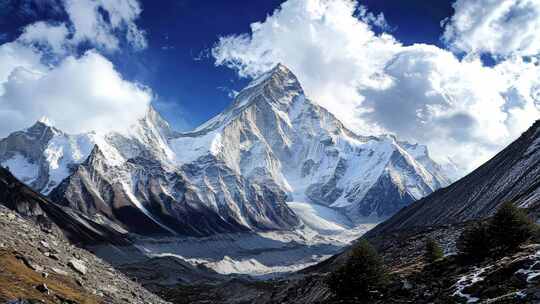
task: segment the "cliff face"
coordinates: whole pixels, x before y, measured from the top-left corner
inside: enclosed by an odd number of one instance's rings
[[[56,233],[64,235],[74,243],[87,245],[100,243],[127,244],[123,230],[116,230],[109,226],[103,225],[90,219],[84,215],[69,208],[64,208],[57,205],[33,190],[19,181],[8,171],[0,167],[0,204],[35,222],[38,225],[45,229],[55,231]]]

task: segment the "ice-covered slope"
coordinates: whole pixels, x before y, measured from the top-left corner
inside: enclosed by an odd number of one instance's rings
[[[522,207],[526,207],[536,210],[540,209],[540,121],[538,121],[518,139],[486,163],[465,177],[446,188],[441,189],[434,193],[404,209],[369,233],[371,235],[375,235],[390,231],[421,226],[452,224],[472,219],[487,217],[494,213],[499,205],[507,201],[511,201]]]
[[[177,133],[152,109],[136,124],[124,133],[68,135],[44,123],[39,123],[27,130],[15,133],[0,142],[0,162],[35,189],[49,195],[55,201],[91,216],[110,220],[134,232],[145,234],[159,233],[200,235],[227,232],[293,229],[301,223],[287,204],[287,200],[320,205],[337,210],[355,222],[365,216],[388,216],[412,202],[449,183],[442,170],[430,157],[425,147],[398,141],[394,136],[367,137],[358,135],[348,129],[330,113],[307,98],[297,78],[285,66],[279,65],[241,91],[229,108],[190,133]]]
[[[304,224],[309,228],[321,234],[335,234],[351,228],[352,224],[349,219],[342,214],[330,208],[319,205],[299,202],[289,202],[288,205],[299,217]]]

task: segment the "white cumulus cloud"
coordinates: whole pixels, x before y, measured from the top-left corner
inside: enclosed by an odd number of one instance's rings
[[[327,108],[354,130],[364,134],[393,133],[404,139],[427,144],[437,159],[451,158],[470,170],[493,155],[516,137],[540,117],[538,104],[540,77],[540,68],[535,60],[525,60],[518,57],[508,58],[493,67],[484,66],[474,55],[460,60],[450,51],[433,46],[420,44],[405,46],[388,33],[376,35],[373,28],[375,20],[384,20],[384,16],[366,18],[368,12],[355,1],[345,0],[289,0],[263,21],[252,24],[250,32],[220,38],[212,51],[216,64],[236,69],[241,77],[256,77],[278,63],[284,63],[298,76],[309,96],[316,102]]]
[[[31,45],[44,46],[57,55],[63,55],[68,51],[81,43],[86,42],[96,47],[109,52],[118,50],[122,39],[137,50],[147,48],[147,43],[144,31],[138,28],[135,22],[139,17],[142,11],[139,2],[135,0],[63,0],[63,8],[69,19],[64,23],[40,21],[27,25],[18,41]]]
[[[140,6],[137,0],[65,0],[65,8],[68,14],[74,30],[73,40],[77,43],[85,41],[89,41],[99,46],[109,50],[114,50],[118,48],[119,41],[114,32],[124,29],[127,41],[133,46],[140,49],[145,48],[147,44],[144,32],[137,27],[135,21],[139,16],[142,11]],[[109,18],[105,18],[100,9],[107,12]]]
[[[447,21],[443,38],[453,49],[467,53],[487,53],[497,56],[520,55],[520,56],[535,55],[540,53],[540,7],[540,1],[534,0],[459,0],[454,3],[455,14]]]
[[[51,24],[43,21],[39,21],[25,27],[22,34],[19,38],[19,41],[30,44],[34,43],[50,49],[53,53],[63,55],[66,51],[65,49],[67,41],[67,37],[69,33],[67,26],[63,23],[58,25]]]

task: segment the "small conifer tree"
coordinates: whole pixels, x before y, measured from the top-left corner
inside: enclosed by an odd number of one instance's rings
[[[517,249],[522,244],[528,241],[534,236],[536,229],[534,222],[529,218],[523,209],[517,207],[510,202],[508,202],[503,204],[489,222],[488,225],[488,230],[493,242],[491,250],[496,255],[503,255],[511,252]]]
[[[490,253],[491,243],[487,225],[483,224],[475,224],[475,225],[463,231],[459,238],[457,242],[457,248],[460,254],[468,259],[468,260],[473,261],[481,260],[487,257]]]
[[[438,242],[430,238],[426,240],[426,245],[424,257],[427,263],[432,263],[443,258],[444,254],[443,250]]]
[[[464,231],[458,240],[457,245],[459,251],[461,255],[473,260],[479,260],[489,256],[503,256],[516,250],[519,246],[532,238],[538,230],[537,226],[532,220],[528,218],[524,210],[517,207],[509,201],[500,206],[498,210],[492,218],[485,223],[478,224]]]
[[[326,280],[326,284],[336,297],[340,299],[348,299],[353,298],[362,299],[366,299],[370,298],[370,292],[375,290],[385,285],[387,281],[387,274],[382,259],[371,245],[366,240],[361,240],[352,250],[351,254],[346,264],[339,268],[328,276]]]

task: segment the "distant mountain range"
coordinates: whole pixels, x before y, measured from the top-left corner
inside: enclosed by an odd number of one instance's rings
[[[516,140],[493,158],[471,173],[448,187],[437,191],[405,208],[392,217],[369,232],[367,236],[372,236],[395,230],[400,230],[421,227],[459,223],[469,220],[485,218],[493,214],[502,203],[510,201],[523,208],[527,208],[534,212],[540,211],[540,119]]]
[[[112,132],[105,134],[90,133],[73,135],[66,133],[43,121],[25,130],[15,132],[0,141],[0,163],[26,184],[60,204],[103,224],[119,225],[128,231],[146,235],[175,234],[200,236],[226,232],[281,230],[292,230],[300,224],[299,218],[285,203],[292,201],[307,202],[333,208],[355,221],[367,216],[387,217],[413,202],[450,183],[444,168],[431,159],[426,147],[397,140],[394,136],[360,136],[347,128],[329,112],[307,98],[297,78],[284,65],[278,65],[240,92],[229,108],[193,131],[186,133],[174,132],[152,107],[143,119],[124,133]]]

